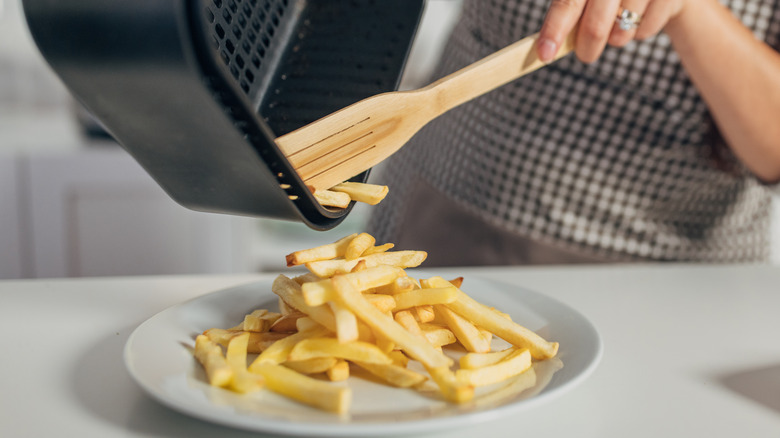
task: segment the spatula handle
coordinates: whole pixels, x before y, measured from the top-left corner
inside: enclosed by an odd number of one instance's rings
[[[539,36],[538,32],[521,40],[435,82],[421,90],[433,95],[432,101],[436,105],[437,116],[457,106],[514,80],[545,65],[538,57],[536,49],[536,42]],[[574,47],[574,32],[572,32],[559,49],[555,57],[556,60],[570,53]]]

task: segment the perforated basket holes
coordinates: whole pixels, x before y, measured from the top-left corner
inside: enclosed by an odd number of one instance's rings
[[[420,10],[419,1],[403,0],[330,0],[308,3],[297,23],[293,38],[289,42],[268,90],[263,97],[258,111],[277,135],[282,135],[369,96],[396,89],[415,29]]]
[[[229,73],[226,78],[234,80],[254,107],[257,114],[264,119],[276,135],[282,135],[369,96],[394,89],[398,82],[420,14],[421,0],[203,0],[200,12],[210,40],[218,55],[216,61]]]
[[[210,26],[212,42],[220,57],[232,76],[246,95],[251,97],[261,85],[262,68],[267,55],[271,52],[274,41],[278,40],[281,27],[293,4],[290,0],[215,0],[206,5],[203,12]]]

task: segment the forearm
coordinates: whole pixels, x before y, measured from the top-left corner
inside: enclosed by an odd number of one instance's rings
[[[758,40],[725,8],[715,0],[688,0],[680,13],[666,24],[665,31],[669,36],[686,70],[708,106],[723,136],[738,158],[761,179],[768,182],[780,181],[780,54],[764,43]]]

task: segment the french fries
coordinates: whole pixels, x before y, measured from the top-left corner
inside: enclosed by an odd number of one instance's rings
[[[247,358],[248,344],[250,337],[250,332],[245,332],[236,336],[229,341],[226,353],[226,361],[233,371],[233,375],[230,384],[230,388],[236,392],[241,393],[248,393],[260,390],[263,386],[264,380],[261,376],[247,372]]]
[[[357,289],[364,290],[382,286],[392,282],[397,279],[402,271],[398,268],[387,265],[381,265],[369,268],[355,272],[351,272],[345,276]],[[335,293],[335,287],[330,279],[326,279],[319,281],[314,281],[306,282],[301,285],[301,290],[306,304],[310,306],[317,306],[323,304],[328,301],[332,301]]]
[[[249,333],[248,342],[248,353],[260,353],[278,340],[288,336],[284,333],[266,332],[262,333],[250,332],[245,332]],[[227,330],[214,328],[214,329],[205,330],[203,334],[216,343],[223,346],[227,347],[231,339],[236,336],[244,333],[242,330]]]
[[[390,243],[386,243],[381,245],[380,245],[369,248],[362,254],[364,255],[368,255],[378,253],[385,252],[393,248],[394,244]]]
[[[422,251],[390,251],[392,244],[376,245],[375,238],[365,233],[351,235],[330,244],[294,252],[286,256],[288,266],[305,265],[310,272],[292,279],[280,274],[270,287],[279,299],[279,313],[266,309],[254,309],[237,325],[229,329],[211,328],[196,337],[194,355],[204,368],[209,384],[242,393],[266,389],[317,408],[340,414],[349,412],[352,395],[348,383],[353,377],[350,364],[390,386],[420,391],[432,388],[445,400],[455,403],[474,401],[476,388],[502,383],[522,391],[536,383],[534,367],[557,354],[558,346],[515,322],[505,314],[476,301],[461,290],[462,276],[450,281],[437,277],[415,280],[404,269],[420,265],[428,254]],[[494,336],[512,345],[499,351],[492,349]],[[457,363],[453,360],[455,353],[464,351]],[[409,368],[412,362],[416,363],[418,371]]]
[[[408,369],[404,366],[392,363],[390,364],[379,364],[356,361],[355,363],[377,377],[394,386],[405,388],[413,387],[422,383],[427,379],[424,375]]]
[[[326,207],[347,208],[351,201],[362,202],[371,205],[376,205],[385,198],[389,191],[388,186],[372,184],[355,182],[343,182],[327,190],[313,190],[313,196],[320,204]]]
[[[480,353],[478,352],[466,354],[459,359],[459,365],[461,369],[476,369],[487,366],[496,364],[514,352],[517,348],[511,347],[504,350],[493,352]]]
[[[341,192],[337,192],[330,190],[317,190],[313,192],[314,198],[322,205],[328,207],[347,208],[352,200],[352,199],[348,193]]]
[[[255,368],[254,372],[264,377],[268,388],[272,391],[309,405],[328,411],[341,414],[348,412],[352,396],[350,387],[338,386],[304,375],[284,366],[271,364],[262,364]]]
[[[313,374],[324,373],[338,365],[339,360],[334,357],[316,357],[309,359],[297,361],[287,359],[284,365],[302,374]]]
[[[406,309],[421,306],[450,303],[456,300],[457,296],[457,289],[453,287],[444,287],[442,288],[433,288],[419,289],[394,295],[396,305],[396,309]]]
[[[395,251],[377,253],[351,260],[339,259],[313,261],[305,264],[306,268],[320,278],[328,278],[338,274],[349,273],[362,259],[368,268],[386,265],[402,268],[411,268],[419,266],[427,258],[427,253],[423,251]]]
[[[327,302],[333,312],[336,325],[336,332],[339,343],[346,343],[358,340],[359,336],[357,319],[351,311],[335,301]]]
[[[376,346],[372,344],[358,341],[342,342],[333,338],[321,337],[323,338],[308,338],[297,343],[290,352],[287,359],[293,361],[305,360],[320,357],[333,357],[369,363],[388,364],[392,363],[392,360]]]
[[[229,385],[232,380],[233,374],[233,370],[227,362],[218,344],[211,340],[205,335],[198,335],[195,342],[194,355],[197,360],[201,363],[207,375],[210,385],[221,387]]]
[[[287,267],[289,267],[319,260],[328,260],[344,256],[346,249],[349,244],[358,234],[351,234],[335,242],[313,248],[294,252],[286,256]]]
[[[344,182],[333,187],[329,190],[336,192],[340,192],[348,194],[351,199],[358,202],[362,202],[371,205],[375,205],[382,201],[385,198],[389,191],[388,186],[353,182]]]
[[[458,289],[457,299],[448,305],[454,312],[491,332],[497,336],[516,346],[528,348],[535,359],[543,360],[553,357],[557,354],[558,344],[554,342],[548,342],[532,331],[503,317],[491,309],[474,300]],[[433,277],[426,282],[432,287],[445,287],[452,284],[440,277]]]
[[[349,261],[356,259],[362,255],[370,248],[373,248],[376,241],[374,237],[367,233],[362,233],[352,239],[346,249],[344,258]]]
[[[456,371],[456,379],[462,382],[475,387],[488,385],[500,382],[515,376],[525,371],[531,367],[532,363],[531,355],[528,349],[515,350],[506,357],[494,364],[472,369],[460,369]]]
[[[241,327],[242,330],[250,332],[267,332],[272,325],[282,316],[280,313],[270,312],[266,309],[258,309],[247,315],[245,317]]]
[[[491,348],[490,339],[483,335],[478,328],[462,317],[445,305],[438,305],[434,307],[436,312],[450,329],[454,335],[468,352],[485,353],[489,352]]]

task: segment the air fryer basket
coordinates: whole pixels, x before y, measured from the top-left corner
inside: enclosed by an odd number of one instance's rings
[[[178,203],[195,210],[303,221],[314,229],[329,229],[341,222],[351,210],[328,210],[318,204],[275,144],[273,139],[368,96],[396,89],[421,15],[423,0],[26,0],[22,1],[30,30],[44,57],[77,99],[98,118],[112,135]],[[365,182],[367,172],[354,178]]]

